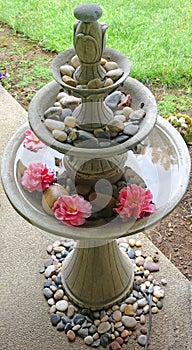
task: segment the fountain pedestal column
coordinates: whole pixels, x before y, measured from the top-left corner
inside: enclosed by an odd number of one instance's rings
[[[133,286],[133,280],[134,276],[133,271],[133,266],[127,255],[119,249],[116,240],[109,242],[102,243],[102,241],[89,241],[79,241],[74,251],[70,253],[63,263],[62,272],[62,281],[64,288],[70,299],[80,306],[95,309],[100,309],[104,307],[108,307],[118,302],[127,296],[130,292]]]

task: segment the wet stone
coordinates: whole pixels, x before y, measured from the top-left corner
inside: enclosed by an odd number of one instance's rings
[[[114,146],[120,143],[122,143],[128,140],[129,138],[129,136],[124,134],[117,136],[116,138],[111,141],[111,145]]]
[[[136,134],[139,128],[139,126],[137,125],[135,125],[131,123],[127,124],[124,128],[123,133],[126,135],[132,136]]]

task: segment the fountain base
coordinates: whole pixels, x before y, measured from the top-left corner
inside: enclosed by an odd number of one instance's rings
[[[119,302],[129,294],[133,287],[134,273],[132,264],[128,256],[119,249],[116,241],[104,243],[101,241],[79,241],[74,251],[70,253],[63,263],[61,279],[63,286],[70,299],[75,303],[81,307],[95,310],[109,307]]]

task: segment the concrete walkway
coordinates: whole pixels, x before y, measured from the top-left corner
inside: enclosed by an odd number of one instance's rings
[[[47,257],[46,248],[48,244],[52,242],[58,238],[34,227],[22,219],[11,206],[5,195],[0,183],[0,206],[1,210],[0,221],[0,340],[0,350],[85,350],[89,349],[80,338],[73,343],[68,343],[65,334],[57,332],[51,325],[49,319],[49,308],[42,294],[42,288],[44,277],[38,272]],[[190,283],[179,271],[142,233],[135,236],[142,240],[144,249],[151,255],[158,250],[160,258],[160,271],[157,275],[157,281],[166,276],[169,284],[164,288],[166,293],[164,300],[164,307],[158,314],[153,316],[150,350],[192,350],[192,324]],[[1,129],[0,146],[1,158],[6,143],[20,126],[27,121],[27,112],[0,86],[0,121]],[[134,340],[130,340],[128,344],[123,346],[123,349],[137,350],[142,349]]]

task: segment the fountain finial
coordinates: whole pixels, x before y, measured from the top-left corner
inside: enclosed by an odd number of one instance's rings
[[[103,79],[105,75],[105,71],[103,69],[100,65],[100,62],[105,44],[105,32],[107,28],[106,24],[101,24],[96,21],[101,17],[102,13],[102,9],[98,5],[89,3],[87,4],[83,4],[77,7],[74,11],[74,16],[80,21],[74,24],[74,45],[76,53],[79,58],[81,65],[74,75],[79,84],[86,85],[90,81],[97,78]]]

